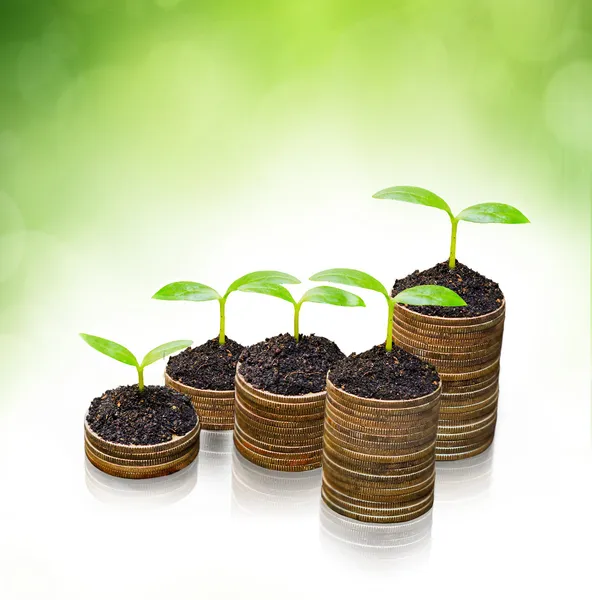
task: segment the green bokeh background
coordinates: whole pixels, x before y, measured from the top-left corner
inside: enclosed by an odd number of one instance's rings
[[[52,289],[47,283],[33,297],[31,278],[48,259],[45,242],[77,245],[97,235],[115,235],[124,230],[130,241],[157,234],[164,207],[172,201],[179,219],[199,219],[201,240],[220,235],[220,215],[228,210],[241,219],[260,200],[241,197],[241,190],[263,186],[267,161],[292,144],[319,166],[345,148],[359,162],[361,171],[375,163],[396,162],[401,153],[411,153],[427,167],[449,155],[459,178],[486,186],[501,171],[523,182],[521,209],[543,206],[568,244],[589,241],[590,170],[592,151],[592,4],[584,0],[402,0],[398,1],[296,0],[54,0],[3,0],[0,14],[0,336],[26,333],[32,311]],[[353,173],[345,171],[333,190],[348,186]],[[581,273],[588,273],[589,252],[581,252]],[[418,180],[393,180],[375,184],[419,184]],[[316,199],[303,194],[302,207]],[[302,172],[303,191],[310,173]],[[3,343],[3,356],[12,350]]]

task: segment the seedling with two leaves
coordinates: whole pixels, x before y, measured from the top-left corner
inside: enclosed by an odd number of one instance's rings
[[[84,341],[96,350],[118,361],[136,368],[138,376],[138,388],[141,393],[144,389],[144,368],[149,365],[175,352],[191,346],[192,340],[178,340],[166,343],[159,346],[147,353],[141,362],[125,347],[117,343],[107,339],[87,334],[81,333],[80,335]]]
[[[385,348],[388,352],[392,351],[392,325],[395,304],[403,304],[419,306],[423,305],[442,306],[466,306],[465,301],[453,291],[445,287],[436,285],[422,285],[409,288],[398,293],[395,297],[391,297],[383,284],[372,276],[364,272],[352,269],[341,269],[337,268],[322,271],[310,277],[310,281],[322,281],[342,284],[375,291],[383,295],[386,299],[388,310],[386,341]]]
[[[220,312],[219,341],[220,345],[225,344],[225,310],[227,300],[231,293],[237,291],[248,291],[241,288],[248,285],[267,284],[273,285],[284,284],[300,284],[299,280],[289,274],[277,271],[256,271],[243,276],[231,283],[223,296],[214,289],[201,283],[186,281],[181,281],[168,284],[162,288],[151,297],[155,299],[173,301],[189,301],[198,302],[214,300],[218,300]]]
[[[456,246],[457,228],[460,221],[480,223],[522,224],[531,222],[518,209],[508,204],[496,203],[484,203],[471,206],[463,210],[455,217],[448,204],[439,196],[423,188],[410,186],[395,186],[377,192],[373,197],[379,199],[390,199],[437,208],[447,213],[451,222],[451,236],[449,262],[449,268],[454,270],[456,263]]]

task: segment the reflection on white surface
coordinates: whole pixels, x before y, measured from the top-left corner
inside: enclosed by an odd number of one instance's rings
[[[321,543],[330,551],[355,560],[364,559],[378,567],[380,561],[385,561],[389,565],[402,559],[425,560],[429,557],[431,542],[432,510],[416,519],[403,523],[382,524],[364,523],[340,515],[331,509],[321,500],[320,505]]]
[[[108,475],[97,468],[85,457],[85,475],[87,488],[94,497],[101,502],[118,506],[129,506],[133,508],[154,508],[172,504],[187,496],[195,487],[197,480],[199,456],[191,465],[171,475],[149,479],[127,479]]]
[[[436,461],[436,491],[435,498],[436,502],[457,502],[477,497],[485,493],[490,488],[493,469],[494,443],[486,451],[474,457],[458,461]]]
[[[202,430],[200,435],[199,472],[200,484],[207,484],[215,482],[225,482],[229,486],[230,472],[230,467],[232,460],[233,441],[232,440],[233,431],[208,431]]]
[[[321,468],[310,471],[291,473],[265,469],[253,464],[240,455],[235,449],[232,456],[232,501],[233,513],[256,515],[281,514],[310,513],[314,508],[320,497],[321,477]]]

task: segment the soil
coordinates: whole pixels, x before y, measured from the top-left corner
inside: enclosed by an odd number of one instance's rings
[[[436,368],[395,345],[390,353],[386,351],[384,345],[378,345],[367,351],[360,354],[353,354],[336,364],[331,370],[329,377],[333,385],[351,394],[367,398],[391,400],[419,398],[432,392],[438,387],[439,377]]]
[[[271,338],[246,348],[240,358],[241,365],[240,372],[248,383],[258,389],[273,393],[285,395],[301,395],[325,391],[327,371],[337,362],[345,358],[335,343],[323,337],[312,335],[301,335],[297,343],[292,335],[286,333]]]
[[[450,271],[447,260],[421,272],[417,270],[403,279],[396,280],[392,292],[392,297],[406,288],[421,285],[439,285],[447,287],[459,294],[468,306],[454,307],[416,306],[407,306],[410,310],[425,315],[445,317],[472,317],[487,314],[499,308],[504,297],[498,284],[457,261],[455,269]]]
[[[145,386],[141,393],[137,385],[119,387],[105,392],[102,396],[94,399],[90,405],[87,422],[92,431],[106,441],[130,445],[151,445],[171,440],[173,435],[181,436],[190,431],[196,424],[197,417],[190,398],[170,388],[159,386]]]
[[[218,337],[200,346],[187,349],[169,359],[166,369],[167,374],[175,380],[194,388],[210,390],[233,390],[237,361],[245,347],[227,337],[224,345],[219,344]]]

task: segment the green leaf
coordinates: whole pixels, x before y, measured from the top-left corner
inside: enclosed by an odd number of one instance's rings
[[[137,367],[139,366],[136,358],[128,349],[117,343],[104,338],[82,333],[80,335],[84,341],[96,350],[116,360],[129,365]]]
[[[525,224],[530,222],[523,213],[511,205],[499,203],[484,203],[468,207],[462,211],[456,218],[460,220],[477,223]]]
[[[319,272],[310,277],[310,281],[323,281],[358,287],[379,292],[388,298],[389,294],[383,285],[375,278],[364,272],[352,269],[341,269],[337,268]]]
[[[142,368],[155,362],[177,351],[191,346],[193,342],[190,340],[178,340],[170,342],[158,346],[146,354],[141,364]]]
[[[290,292],[281,285],[264,281],[255,282],[246,284],[240,286],[237,291],[246,292],[252,292],[276,297],[289,302],[295,305],[296,303]]]
[[[373,195],[374,198],[383,199],[390,199],[437,208],[446,212],[452,219],[454,216],[448,204],[441,198],[435,194],[423,188],[410,186],[395,186],[380,191]]]
[[[302,283],[298,279],[289,274],[283,272],[270,270],[265,270],[263,271],[258,271],[247,274],[234,281],[229,287],[225,295],[226,298],[231,292],[236,291],[243,285],[260,282],[266,282],[276,284],[297,284]]]
[[[299,304],[306,302],[311,302],[349,307],[365,307],[364,301],[358,296],[350,292],[330,286],[319,286],[307,290],[300,300]]]
[[[219,300],[220,296],[217,291],[210,287],[200,283],[184,281],[171,283],[165,286],[155,293],[152,298],[161,300],[180,301],[193,301],[197,302],[213,300]]]
[[[396,303],[420,306],[424,305],[445,306],[465,306],[466,302],[456,293],[450,289],[442,286],[434,285],[423,285],[405,289],[393,298]]]

